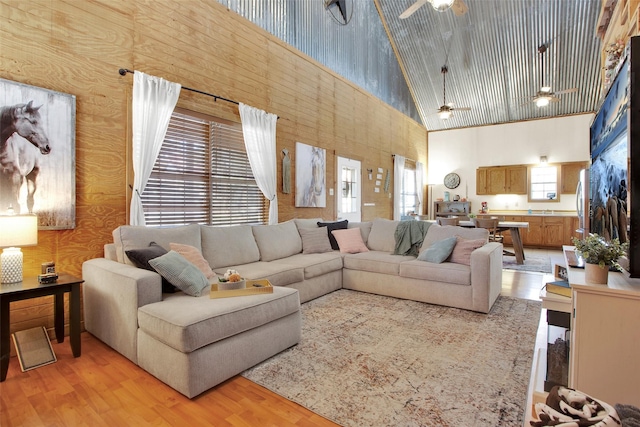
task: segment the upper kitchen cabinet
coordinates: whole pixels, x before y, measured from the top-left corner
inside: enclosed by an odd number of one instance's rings
[[[482,167],[477,169],[476,174],[476,194],[481,195],[512,194],[527,194],[527,167],[524,165],[512,165],[508,166]]]
[[[561,166],[561,194],[575,194],[577,185],[578,184],[580,171],[586,167],[585,162],[573,162],[569,163],[563,163]]]

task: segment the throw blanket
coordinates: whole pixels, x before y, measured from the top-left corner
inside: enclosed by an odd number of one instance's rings
[[[613,426],[620,427],[621,423],[620,419],[614,407],[604,402],[596,400],[583,393],[570,388],[559,386],[554,386],[549,393],[546,400],[546,404],[538,403],[535,406],[535,411],[539,421],[530,421],[532,427],[554,426],[563,427],[580,427],[587,426],[598,427]]]
[[[431,223],[423,221],[409,220],[400,221],[395,231],[395,238],[396,244],[393,254],[398,255],[410,255],[417,256],[419,252],[419,249],[423,242],[424,238]]]

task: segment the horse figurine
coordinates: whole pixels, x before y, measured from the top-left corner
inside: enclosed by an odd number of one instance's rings
[[[27,188],[27,205],[29,213],[33,213],[34,195],[37,188],[37,178],[40,171],[40,157],[35,149],[26,143],[27,141],[37,148],[42,155],[48,155],[51,151],[48,138],[41,124],[41,118],[39,110],[42,106],[34,107],[32,100],[27,104],[19,104],[11,106],[0,107],[0,213],[12,206],[19,214],[19,197],[22,184],[26,180]]]

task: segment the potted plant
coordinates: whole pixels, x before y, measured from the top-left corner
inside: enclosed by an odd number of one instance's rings
[[[592,284],[607,284],[608,273],[611,266],[618,270],[622,270],[617,261],[621,256],[625,255],[628,247],[628,243],[621,244],[617,238],[610,241],[607,241],[602,237],[597,234],[590,234],[584,239],[571,238],[578,252],[585,262],[585,278],[587,283]]]

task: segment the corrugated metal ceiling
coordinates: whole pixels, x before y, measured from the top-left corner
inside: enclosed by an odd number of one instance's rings
[[[438,12],[427,3],[409,18],[401,20],[399,16],[415,0],[378,0],[381,12],[405,70],[409,86],[413,92],[419,113],[429,131],[509,122],[589,112],[594,111],[600,98],[600,41],[594,32],[600,9],[600,0],[464,0],[469,12],[458,17],[452,11]],[[560,101],[543,108],[537,108],[531,99],[542,86],[541,78],[555,92],[578,87],[577,92],[560,95]],[[441,67],[446,64],[448,68],[446,83],[447,102],[453,102],[455,106],[471,107],[471,111],[455,112],[449,120],[442,120],[435,114],[443,102],[443,82]],[[548,47],[541,62],[538,47],[544,44]]]
[[[463,16],[456,16],[452,10],[437,13],[428,2],[407,19],[400,20],[399,16],[414,0],[346,0],[350,19],[346,26],[337,25],[324,7],[325,0],[217,0],[226,6],[322,63],[404,113],[423,123],[431,131],[510,122],[591,112],[595,110],[601,94],[600,43],[595,30],[601,4],[601,0],[463,0],[469,9]],[[543,108],[536,107],[532,100],[544,82],[556,92],[577,87],[577,92],[560,95],[560,101]],[[443,102],[443,82],[441,67],[446,64],[448,68],[446,83],[446,102],[454,102],[454,107],[471,107],[471,111],[455,111],[450,119],[442,120],[435,114]],[[542,69],[538,46],[547,45]],[[396,47],[397,59],[390,44]]]

